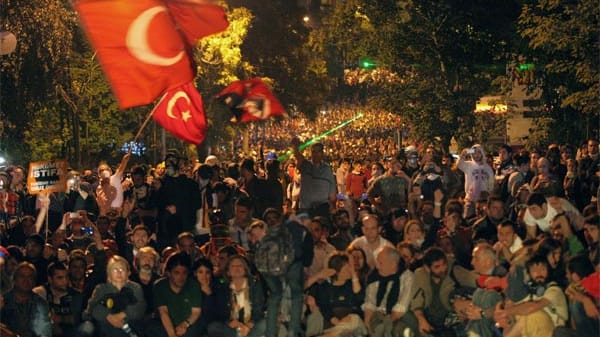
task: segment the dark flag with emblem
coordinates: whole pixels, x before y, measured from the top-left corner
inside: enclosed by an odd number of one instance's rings
[[[260,78],[252,78],[254,79],[236,81],[232,83],[224,89],[217,95],[217,99],[224,103],[233,113],[232,121],[237,122],[248,122],[262,120],[275,116],[285,115],[285,110],[279,101]]]

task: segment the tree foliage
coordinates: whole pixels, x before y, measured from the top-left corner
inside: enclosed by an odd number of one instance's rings
[[[597,63],[600,58],[600,13],[598,9],[598,2],[593,0],[570,1],[548,0],[540,0],[530,4],[525,4],[519,19],[520,31],[521,35],[528,40],[530,47],[535,51],[539,52],[538,56],[545,65],[544,69],[550,77],[546,84],[547,90],[557,92],[561,107],[568,107],[586,113],[598,113],[600,85],[600,70]]]
[[[322,35],[329,62],[351,67],[362,58],[369,57],[379,68],[371,71],[387,72],[396,76],[383,76],[386,80],[361,82],[354,97],[365,98],[368,103],[400,114],[411,127],[411,138],[428,142],[437,137],[447,148],[453,135],[458,135],[459,141],[465,143],[474,130],[475,120],[472,112],[476,99],[491,90],[491,81],[505,69],[493,66],[504,63],[503,56],[509,42],[506,27],[515,20],[514,2],[496,1],[462,1],[454,0],[432,1],[425,0],[377,1],[352,0],[343,2],[334,8],[329,20],[325,18]],[[483,14],[495,13],[497,17],[493,21]],[[340,86],[341,91],[348,90],[347,86]]]
[[[541,108],[539,112],[540,118],[537,122],[537,139],[545,143],[554,142],[577,142],[584,138],[598,137],[600,128],[600,99],[598,94],[600,90],[600,70],[597,63],[600,58],[600,32],[598,2],[593,0],[568,1],[548,0],[539,0],[524,4],[519,20],[519,33],[528,43],[530,55],[537,60],[540,79],[537,84],[542,88],[543,92]]]
[[[233,125],[229,121],[232,114],[225,107],[214,100],[214,96],[227,85],[234,81],[255,76],[255,71],[253,67],[246,59],[242,53],[241,46],[247,35],[249,28],[254,16],[247,8],[240,7],[228,10],[229,27],[225,31],[200,40],[195,50],[194,58],[198,66],[196,82],[204,97],[206,110],[209,123],[209,127],[206,139],[200,152],[205,152],[208,147],[214,147],[219,144],[228,143],[244,127]]]
[[[16,161],[22,161],[30,151],[24,141],[24,131],[29,127],[29,122],[35,113],[44,111],[48,102],[55,103],[57,97],[56,85],[66,78],[66,66],[71,59],[72,51],[73,30],[76,26],[76,18],[74,13],[66,7],[63,0],[20,1],[6,0],[2,2],[2,29],[12,32],[17,38],[16,52],[2,57],[0,99],[1,138],[2,150],[9,151]]]

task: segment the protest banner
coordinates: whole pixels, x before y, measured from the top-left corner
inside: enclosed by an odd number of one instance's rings
[[[68,165],[66,160],[54,160],[50,161],[30,162],[27,181],[28,190],[30,194],[38,194],[44,192],[48,193],[53,192],[65,192],[67,184],[66,178]]]

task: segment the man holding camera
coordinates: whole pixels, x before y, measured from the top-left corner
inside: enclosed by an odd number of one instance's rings
[[[477,144],[468,149],[464,149],[461,153],[457,165],[460,170],[464,172],[465,176],[465,199],[464,218],[467,219],[471,217],[475,214],[475,204],[480,198],[482,192],[492,193],[495,182],[495,178],[493,169],[487,162],[485,152],[481,145]]]
[[[99,213],[99,208],[97,200],[90,184],[82,180],[79,171],[70,171],[67,175],[67,191],[64,195],[64,201],[63,199],[63,195],[59,194],[58,199],[63,200],[61,210],[69,212],[85,211],[87,214],[97,216]],[[53,219],[63,215],[62,213],[56,216],[49,215],[49,220],[51,223]],[[52,213],[55,208],[50,205],[50,213]],[[52,204],[54,198],[50,196],[50,201]],[[52,224],[49,228],[53,229]]]

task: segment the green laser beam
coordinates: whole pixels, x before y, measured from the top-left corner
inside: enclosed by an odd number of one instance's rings
[[[309,146],[318,141],[324,138],[340,129],[350,124],[365,116],[361,111],[356,116],[350,119],[345,121],[331,129],[326,131],[323,133],[307,141],[299,146],[299,150],[301,151],[305,149]],[[288,158],[292,155],[292,151],[288,151],[277,158],[278,162],[282,162]]]

